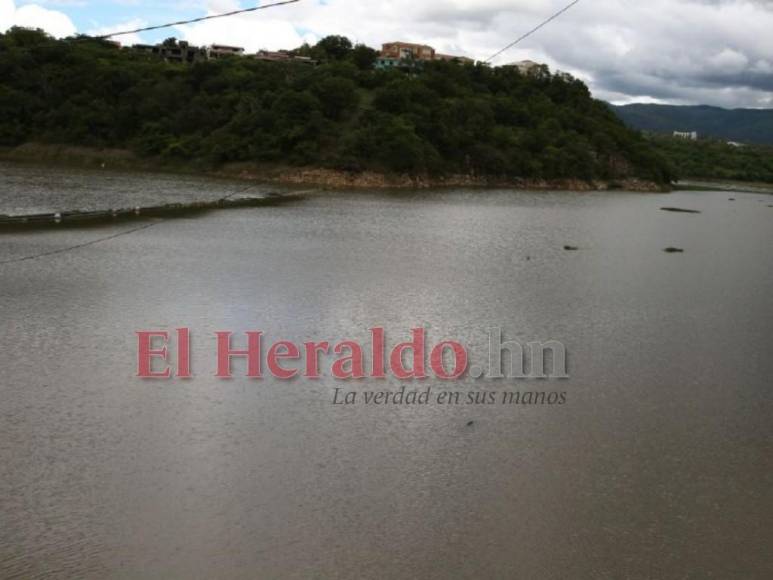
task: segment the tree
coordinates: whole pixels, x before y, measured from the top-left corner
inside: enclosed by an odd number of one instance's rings
[[[327,59],[332,60],[342,60],[346,58],[352,50],[352,44],[350,40],[344,36],[330,35],[320,40],[314,47],[318,49],[322,52]]]
[[[320,101],[323,113],[329,118],[335,120],[341,120],[348,116],[357,105],[359,101],[358,87],[354,82],[346,78],[334,77],[326,77],[315,84],[312,88],[314,93]]]
[[[100,147],[130,148],[137,153],[183,163],[211,165],[239,160],[431,174],[472,172],[479,176],[492,175],[621,179],[626,176],[667,181],[672,174],[667,158],[673,158],[681,175],[773,179],[773,157],[769,152],[714,143],[675,143],[647,140],[627,127],[602,103],[593,100],[582,82],[519,74],[514,69],[467,65],[451,62],[429,62],[412,70],[377,70],[371,67],[377,51],[335,35],[323,39],[313,47],[305,45],[295,51],[325,62],[315,67],[296,62],[263,62],[244,57],[189,64],[168,62],[158,56],[131,50],[119,50],[108,43],[82,38],[77,42],[56,40],[39,31],[14,28],[0,35],[0,145],[12,146],[31,141]]]
[[[357,44],[351,52],[351,61],[361,70],[368,70],[372,69],[378,57],[379,52],[363,44]]]

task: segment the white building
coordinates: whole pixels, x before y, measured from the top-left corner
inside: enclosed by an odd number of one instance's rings
[[[672,137],[679,138],[696,141],[698,137],[698,133],[694,131],[690,132],[686,132],[674,131]]]
[[[510,63],[504,66],[517,68],[521,74],[526,75],[533,74],[539,71],[543,65],[530,60],[521,61]]]

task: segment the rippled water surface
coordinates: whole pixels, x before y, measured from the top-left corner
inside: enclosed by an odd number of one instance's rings
[[[105,169],[98,170],[61,167],[47,170],[39,166],[4,162],[0,161],[0,215],[20,215],[71,210],[104,210],[187,202],[216,200],[228,196],[248,195],[253,196],[268,192],[276,192],[285,188],[231,180],[159,173],[145,173]]]
[[[282,206],[222,211],[160,223],[139,232],[37,259],[0,265],[0,578],[161,578],[773,578],[773,359],[773,196],[694,191],[670,194],[449,191],[406,193],[324,193]],[[365,339],[371,326],[384,326],[393,341],[404,340],[410,328],[424,325],[432,342],[454,337],[480,353],[489,327],[501,327],[511,340],[562,340],[570,356],[568,381],[425,381],[421,387],[452,391],[517,389],[567,392],[565,406],[501,406],[343,407],[330,404],[338,380],[249,381],[239,371],[232,381],[214,380],[214,331],[260,329],[271,339],[314,340]],[[154,175],[119,175],[1,165],[0,214],[99,205],[105,199],[139,203],[215,196],[238,189],[238,183]],[[135,330],[192,328],[194,380],[145,382],[135,378]],[[0,262],[80,244],[136,226],[125,223],[96,228],[0,233]],[[363,380],[349,389],[398,388],[401,382]],[[700,214],[663,213],[662,205],[698,209]],[[662,252],[667,245],[685,249],[681,255]]]

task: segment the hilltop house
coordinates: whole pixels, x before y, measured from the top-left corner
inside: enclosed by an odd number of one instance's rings
[[[244,52],[244,48],[231,46],[214,44],[203,48],[192,46],[187,41],[177,41],[174,39],[168,39],[162,43],[154,45],[142,44],[134,44],[131,48],[131,50],[155,55],[169,62],[188,63],[192,63],[199,60],[207,60],[221,58],[228,55],[242,56]]]
[[[525,61],[513,62],[502,66],[516,68],[521,74],[525,75],[529,75],[536,74],[540,70],[543,65],[539,63],[529,60],[523,60]]]
[[[206,53],[203,49],[190,45],[185,41],[178,41],[170,39],[156,45],[136,44],[131,47],[134,51],[147,53],[155,55],[169,62],[190,63],[199,60],[207,58]]]
[[[418,65],[424,62],[437,60],[467,62],[474,62],[473,60],[465,57],[437,53],[432,46],[420,44],[403,42],[399,42],[382,43],[382,49],[379,56],[376,61],[375,68],[380,69],[385,69],[397,67],[408,68]]]
[[[381,56],[385,58],[423,60],[433,60],[435,57],[435,50],[431,46],[404,42],[394,42],[382,44]]]
[[[678,138],[695,141],[698,137],[698,133],[694,131],[690,132],[686,132],[674,131],[673,133],[673,137]]]
[[[271,62],[296,62],[313,65],[317,64],[317,61],[309,57],[296,55],[287,50],[271,51],[265,50],[261,50],[252,55],[247,56],[256,60]]]
[[[225,45],[213,44],[205,48],[208,59],[213,59],[222,58],[228,56],[242,56],[244,53],[244,48],[240,47]]]
[[[453,61],[461,63],[465,63],[474,64],[475,60],[468,57],[453,55],[437,53],[435,55],[435,60],[449,61]]]

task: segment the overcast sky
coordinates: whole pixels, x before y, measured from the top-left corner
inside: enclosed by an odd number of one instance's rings
[[[572,73],[588,83],[596,97],[615,102],[657,102],[681,104],[709,104],[728,107],[773,107],[773,0],[582,0],[577,6],[495,61],[495,65],[529,58]],[[569,2],[565,0],[302,0],[297,4],[145,35],[117,38],[123,42],[154,42],[172,35],[201,45],[215,42],[239,45],[249,50],[292,48],[306,41],[313,42],[327,34],[340,34],[375,47],[386,41],[403,40],[430,44],[438,50],[483,60]],[[0,0],[0,31],[14,24],[41,27],[57,37],[80,32],[95,34],[199,16],[253,5],[252,0],[157,0]]]

